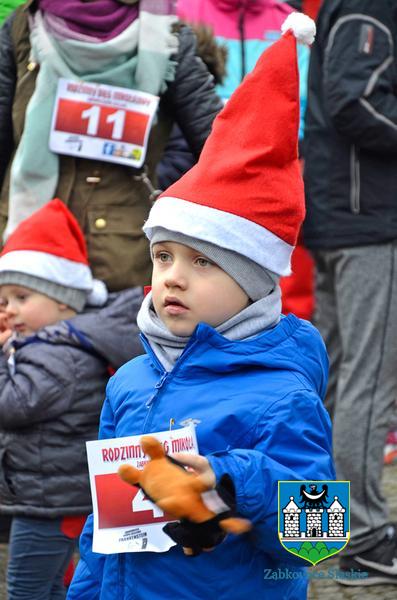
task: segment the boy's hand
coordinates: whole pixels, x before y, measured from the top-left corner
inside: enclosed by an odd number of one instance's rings
[[[229,476],[224,476],[217,486],[215,474],[207,458],[203,456],[183,453],[176,453],[172,457],[200,477],[207,489],[211,490],[215,489],[217,493],[225,504],[225,512],[204,523],[196,524],[188,520],[182,520],[178,523],[169,523],[163,529],[175,542],[182,546],[185,554],[189,556],[196,556],[202,551],[211,551],[225,539],[226,533],[218,524],[225,518],[235,517],[235,497],[233,484]],[[239,534],[249,530],[251,526],[247,520],[235,519],[237,527],[234,533]]]
[[[183,453],[177,453],[173,455],[174,459],[181,463],[188,468],[188,470],[194,471],[198,475],[205,485],[206,485],[207,489],[211,489],[215,488],[216,482],[215,474],[210,465],[208,460],[203,456],[199,455],[195,455]]]
[[[234,487],[230,477],[228,482],[232,489],[232,495],[225,490],[231,498],[230,502],[220,493],[221,479],[215,491],[216,477],[206,457],[180,454],[176,457],[167,457],[160,442],[152,436],[144,436],[141,441],[142,449],[151,459],[141,471],[130,465],[121,465],[118,472],[122,479],[132,485],[139,485],[151,501],[155,503],[165,512],[179,520],[178,523],[168,523],[163,529],[175,542],[182,545],[185,554],[193,556],[204,550],[209,550],[222,541],[227,533],[241,534],[251,529],[251,523],[238,517],[232,509],[234,502]],[[183,465],[190,467],[190,472],[184,469]]]

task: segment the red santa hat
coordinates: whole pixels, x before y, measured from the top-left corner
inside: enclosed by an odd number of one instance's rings
[[[0,285],[20,285],[37,291],[67,305],[77,311],[81,310],[86,302],[93,305],[103,305],[107,298],[107,291],[103,282],[93,279],[88,262],[85,240],[77,220],[61,200],[53,199],[44,206],[22,222],[8,238],[0,256]]]
[[[297,58],[297,41],[313,43],[316,24],[308,17],[300,13],[291,13],[283,25],[281,38],[262,54],[253,70],[236,90],[214,122],[212,131],[205,144],[198,162],[184,176],[162,193],[152,208],[143,230],[152,242],[165,241],[169,231],[170,239],[178,241],[179,234],[237,253],[262,268],[278,275],[290,274],[290,259],[305,212],[303,183],[298,158],[299,100],[299,78]]]

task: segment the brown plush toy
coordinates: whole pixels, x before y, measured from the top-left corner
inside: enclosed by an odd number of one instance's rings
[[[203,524],[212,520],[218,515],[207,507],[202,498],[202,493],[208,491],[208,487],[198,475],[182,468],[167,457],[160,442],[152,436],[144,436],[141,441],[142,448],[151,459],[145,466],[143,470],[139,470],[129,465],[121,465],[118,472],[123,480],[132,485],[139,485],[150,498],[154,502],[164,511],[176,518],[189,522],[195,527],[199,524]],[[241,534],[251,530],[251,524],[248,520],[228,515],[230,513],[225,513],[225,518],[220,518],[216,523],[226,533]],[[184,547],[185,554],[193,555],[191,548]]]

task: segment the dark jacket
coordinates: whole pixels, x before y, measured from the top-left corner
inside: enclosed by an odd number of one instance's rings
[[[178,126],[175,124],[172,130],[162,158],[157,167],[157,178],[160,189],[164,190],[176,181],[196,163],[197,158],[192,152],[187,141],[182,134]],[[195,25],[191,25],[197,39],[197,53],[206,65],[213,78],[214,86],[221,83],[225,74],[227,53],[226,47],[218,43],[215,38],[211,27],[200,24]]]
[[[319,14],[317,36],[311,52],[308,105],[305,134],[305,179],[307,206],[307,217],[304,226],[305,242],[310,249],[327,249],[384,243],[397,238],[397,67],[396,63],[397,23],[397,0],[325,0]]]
[[[85,441],[96,439],[100,414],[110,367],[115,368],[142,352],[137,333],[136,314],[142,300],[141,289],[136,288],[113,295],[105,307],[80,314],[74,318],[40,330],[36,335],[14,343],[15,351],[10,360],[1,352],[0,362],[0,513],[24,516],[50,518],[62,516],[88,514],[91,510],[91,504],[85,446]]]
[[[96,278],[104,280],[111,291],[150,283],[151,263],[147,241],[142,231],[142,226],[151,207],[150,190],[140,177],[142,171],[116,164],[61,155],[59,180],[55,195],[66,203],[79,221],[87,242],[90,264]],[[155,169],[160,159],[173,122],[178,123],[194,154],[197,158],[209,133],[213,119],[223,105],[215,92],[212,78],[202,61],[197,57],[194,34],[187,26],[179,26],[179,47],[175,59],[177,63],[175,79],[160,98],[157,123],[152,127],[146,160],[149,177],[156,188]],[[34,90],[37,71],[29,61],[30,46],[26,7],[19,7],[6,22],[0,32],[0,188],[2,184],[0,203],[0,233],[6,226],[8,205],[9,169],[13,153],[19,142],[23,131],[26,106]]]

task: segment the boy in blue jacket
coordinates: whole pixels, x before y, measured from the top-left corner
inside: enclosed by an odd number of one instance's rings
[[[153,264],[152,291],[146,296],[137,319],[146,353],[123,366],[109,382],[100,425],[100,439],[167,431],[171,421],[176,428],[195,423],[200,456],[178,458],[201,474],[213,488],[226,474],[233,484],[237,514],[253,522],[252,531],[240,536],[228,536],[211,551],[187,558],[180,544],[163,553],[149,552],[103,555],[92,552],[93,518],[89,517],[81,539],[81,559],[68,596],[69,600],[163,600],[167,599],[200,600],[242,600],[251,597],[299,600],[307,597],[307,580],[301,558],[285,551],[278,540],[278,480],[334,480],[331,452],[331,425],[322,402],[326,387],[328,362],[324,345],[314,326],[291,315],[281,316],[279,277],[289,271],[290,256],[304,215],[304,197],[297,155],[299,112],[298,98],[299,92],[295,37],[300,26],[289,20],[285,27],[286,34],[264,54],[219,115],[197,165],[158,199],[153,207],[144,228],[151,245]],[[292,576],[284,579],[265,579],[265,569],[288,569]]]

